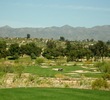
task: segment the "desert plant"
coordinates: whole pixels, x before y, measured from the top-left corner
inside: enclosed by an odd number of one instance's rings
[[[5,66],[0,66],[0,72],[9,73],[13,73],[14,71],[14,70],[13,66],[7,66],[9,65]]]
[[[33,53],[31,53],[31,59],[36,59],[36,55]]]
[[[22,73],[23,73],[24,67],[25,66],[15,66],[14,69],[15,73],[17,73],[19,78],[20,78]]]
[[[108,73],[106,73],[103,75],[102,76],[104,80],[107,80],[105,79],[110,80],[110,74]]]
[[[68,84],[64,84],[64,88],[69,88],[69,85]]]
[[[96,66],[101,72],[106,73],[110,73],[110,62],[99,62],[95,64],[95,68]]]
[[[36,64],[41,65],[43,62],[44,64],[44,58],[37,58],[36,60]]]
[[[107,89],[109,87],[107,81],[103,79],[96,79],[96,80],[92,82],[92,89]]]
[[[16,53],[12,56],[13,60],[20,58],[19,57],[18,53]]]
[[[35,78],[33,75],[29,75],[28,80],[30,82],[34,82]]]

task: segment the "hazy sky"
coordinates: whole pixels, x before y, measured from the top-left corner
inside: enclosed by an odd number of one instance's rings
[[[77,26],[84,27],[92,27],[98,25],[110,25],[110,0],[0,0],[0,26],[8,25],[12,27],[41,27],[58,26],[62,26],[67,24],[72,26],[75,27],[79,27]]]

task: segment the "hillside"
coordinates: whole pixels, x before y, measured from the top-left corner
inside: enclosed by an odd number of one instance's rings
[[[80,40],[89,39],[102,40],[106,41],[109,40],[110,34],[110,25],[99,26],[91,27],[93,28],[77,27],[72,27],[68,25],[65,25],[61,27],[57,27],[53,26],[55,27],[38,28],[27,28],[29,27],[23,28],[13,28],[9,26],[6,26],[0,27],[0,37],[26,37],[27,34],[31,34],[31,37],[38,38],[50,38],[59,39],[60,36],[62,36],[66,38],[66,39],[73,40]]]

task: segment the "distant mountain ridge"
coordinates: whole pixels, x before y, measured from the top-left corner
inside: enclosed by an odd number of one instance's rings
[[[59,27],[53,26],[55,27],[38,28],[32,28],[28,27],[24,28],[13,28],[7,25],[6,26],[0,27],[0,37],[26,37],[28,33],[29,34],[30,34],[32,38],[47,38],[47,39],[51,38],[55,39],[59,39],[61,35],[62,36],[66,38],[64,39],[73,40],[81,40],[88,39],[101,40],[106,41],[110,40],[110,25],[99,26],[91,27],[93,28],[78,27],[74,27],[67,25],[61,26],[63,27]]]

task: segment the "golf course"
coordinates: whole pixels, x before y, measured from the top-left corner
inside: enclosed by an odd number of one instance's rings
[[[0,89],[0,100],[110,100],[110,91],[106,91],[92,90],[77,89],[63,88],[9,88],[7,89]]]

